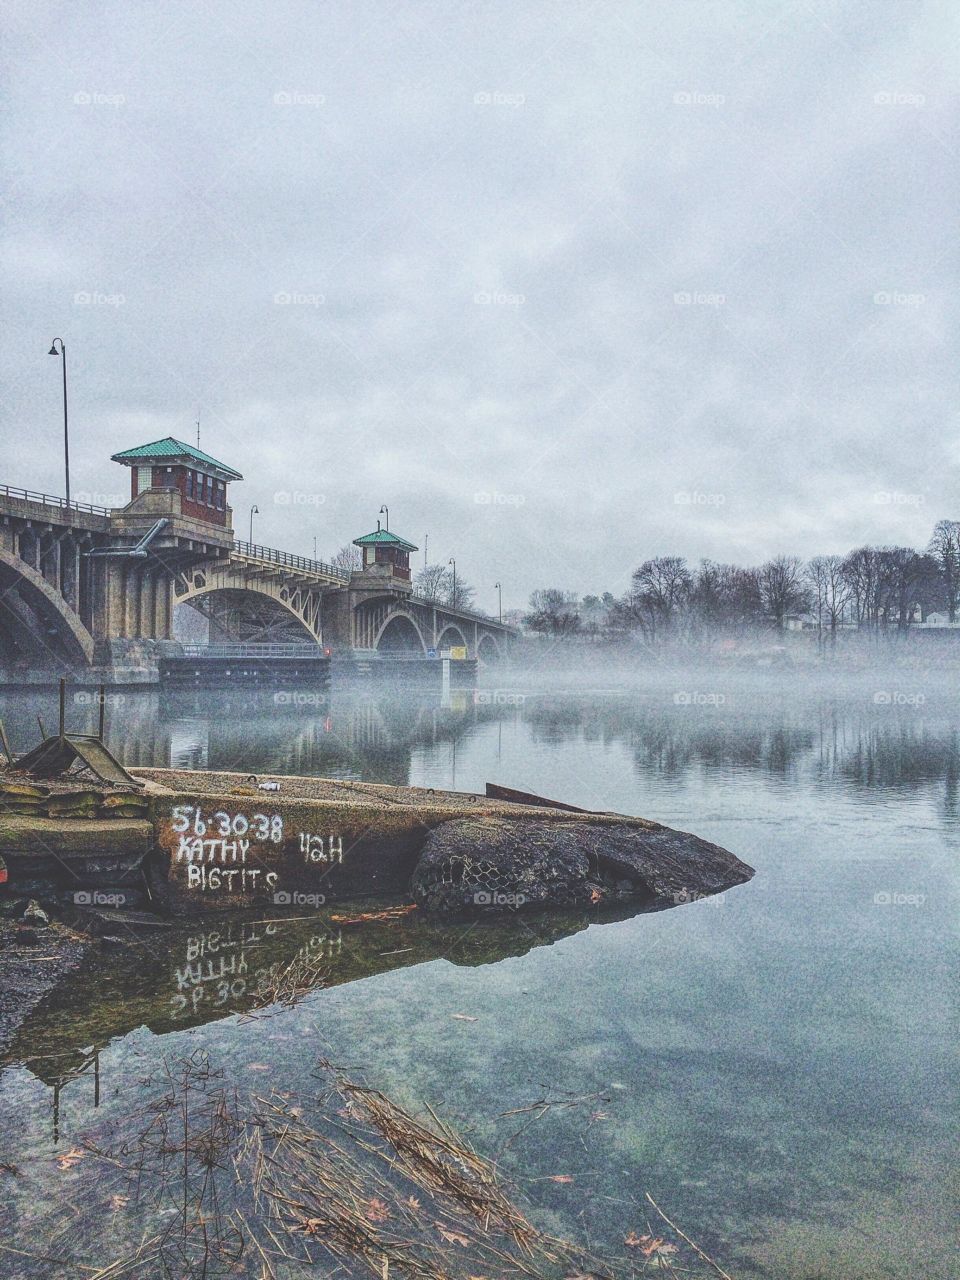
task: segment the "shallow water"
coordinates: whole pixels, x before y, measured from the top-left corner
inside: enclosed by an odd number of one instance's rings
[[[106,1263],[135,1226],[93,1156],[59,1168],[55,1156],[120,1127],[150,1092],[157,1069],[202,1047],[241,1099],[274,1083],[301,1094],[315,1090],[318,1058],[345,1064],[416,1112],[429,1102],[510,1175],[538,1224],[624,1258],[623,1274],[632,1274],[623,1236],[647,1231],[646,1191],[735,1277],[945,1277],[955,1274],[949,1182],[956,1118],[955,996],[957,853],[960,842],[960,707],[951,686],[912,684],[904,697],[876,700],[877,681],[821,692],[775,681],[727,685],[722,700],[702,701],[696,683],[652,682],[627,691],[503,688],[477,699],[339,692],[299,695],[133,694],[109,707],[109,741],[128,762],[336,775],[475,791],[494,780],[589,807],[641,814],[715,840],[758,869],[754,880],[717,898],[625,919],[558,914],[444,929],[410,923],[340,928],[323,913],[297,924],[211,921],[107,960],[65,988],[28,1022],[0,1079],[6,1161],[4,1244],[71,1261],[38,1263],[7,1252],[0,1274],[72,1276]],[[292,1007],[253,1017],[277,968],[299,953],[312,957],[320,983]],[[0,710],[17,747],[33,742],[35,702],[0,693]],[[552,1106],[511,1141],[528,1118],[502,1115],[542,1098],[574,1105]],[[71,719],[93,718],[93,708],[72,702]],[[47,727],[54,721],[54,694],[44,695]]]

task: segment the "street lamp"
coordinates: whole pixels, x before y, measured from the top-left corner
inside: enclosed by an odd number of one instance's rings
[[[498,602],[499,620],[502,624],[502,587],[499,581],[495,585],[495,587],[498,591]]]
[[[386,514],[386,531],[389,531],[389,507],[385,504],[381,506],[379,514]]]
[[[254,504],[250,509],[249,534],[249,542],[252,547],[253,544],[253,518],[255,514],[260,514],[258,506]]]
[[[428,534],[424,533],[424,570],[426,571],[428,564],[427,556]]]
[[[67,509],[70,505],[69,449],[68,435],[67,382],[65,344],[61,338],[55,338],[48,353],[53,356],[59,356],[62,360],[63,388],[64,445],[65,475],[65,493]],[[58,341],[61,347],[58,352],[57,345]]]
[[[451,601],[450,602],[452,607],[457,608],[456,575],[456,563],[455,558],[450,557],[448,564],[453,566],[452,587]]]

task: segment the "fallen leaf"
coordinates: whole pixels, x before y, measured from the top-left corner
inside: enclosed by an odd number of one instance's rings
[[[267,1072],[271,1070],[270,1065],[263,1063],[247,1063],[247,1069],[260,1072]]]
[[[319,1218],[310,1218],[301,1220],[300,1227],[304,1232],[310,1235],[316,1235],[322,1230],[325,1224],[323,1219]]]
[[[598,1122],[607,1120],[609,1117],[608,1113],[601,1111],[596,1111],[591,1114],[591,1122]]]
[[[435,1225],[444,1241],[451,1244],[455,1243],[465,1247],[470,1245],[470,1238],[461,1234],[447,1229],[440,1223],[436,1221]]]
[[[365,1215],[370,1222],[382,1222],[388,1220],[391,1215],[389,1208],[384,1201],[375,1197],[368,1199]]]
[[[570,1184],[574,1182],[573,1176],[569,1175],[553,1175],[547,1179],[553,1182],[560,1184]]]
[[[412,1195],[407,1198],[406,1202],[409,1207],[415,1211],[419,1211],[421,1207],[421,1202],[414,1196]]]
[[[82,1149],[74,1147],[69,1151],[61,1154],[56,1157],[57,1164],[62,1171],[67,1170],[84,1158],[86,1154]]]
[[[592,903],[598,903],[602,898],[602,892],[598,889],[595,888],[591,890],[590,899]]]
[[[654,1237],[648,1234],[639,1237],[632,1230],[625,1238],[624,1243],[630,1248],[639,1248],[642,1254],[648,1258],[659,1251],[664,1244],[664,1240],[659,1237]]]
[[[110,1204],[113,1211],[117,1211],[127,1206],[129,1200],[129,1196],[123,1194],[117,1193],[110,1196]]]
[[[459,1013],[455,1013],[450,1016],[455,1019],[470,1022],[475,1022],[479,1019],[475,1017]]]

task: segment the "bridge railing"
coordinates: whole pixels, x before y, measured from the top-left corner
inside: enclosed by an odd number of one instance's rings
[[[320,561],[252,543],[237,540],[234,544],[235,551],[243,555],[284,567],[296,569],[333,578],[343,582],[349,581],[350,573],[326,562]]]
[[[7,496],[37,504],[56,507],[65,512],[75,510],[109,517],[112,509],[108,507],[72,500],[68,503],[65,497],[47,494],[7,485],[0,485],[0,496]]]
[[[182,644],[184,656],[198,658],[222,658],[239,659],[265,657],[315,658],[327,656],[321,646],[314,644],[288,644],[273,642],[250,642],[235,644]]]
[[[421,596],[415,594],[413,598],[423,604],[434,607],[449,613],[502,627],[506,630],[514,630],[509,625],[482,612],[452,605],[447,602],[433,597]]]

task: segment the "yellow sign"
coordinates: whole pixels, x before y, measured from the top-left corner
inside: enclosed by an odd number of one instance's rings
[[[466,646],[451,646],[449,650],[449,655],[452,660],[463,660],[467,659],[467,650]]]

